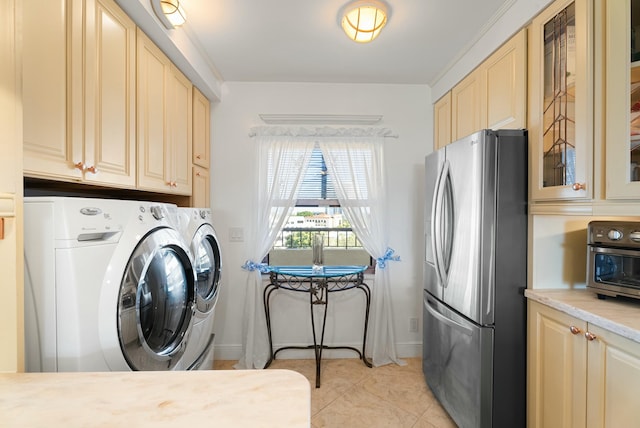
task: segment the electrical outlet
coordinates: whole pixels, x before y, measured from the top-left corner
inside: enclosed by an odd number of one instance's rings
[[[418,332],[418,318],[409,318],[409,332]]]

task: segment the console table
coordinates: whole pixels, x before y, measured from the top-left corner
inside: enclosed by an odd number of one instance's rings
[[[316,371],[316,388],[320,388],[320,380],[322,353],[323,349],[347,349],[356,351],[366,366],[372,367],[371,361],[365,357],[366,342],[371,294],[369,287],[363,282],[366,266],[269,266],[268,270],[270,277],[270,281],[263,291],[263,297],[270,351],[270,356],[264,368],[268,367],[276,357],[277,353],[285,349],[313,349],[315,353]],[[288,291],[308,293],[313,337],[313,345],[301,346],[290,346],[282,347],[274,351],[272,340],[270,312],[270,298],[273,292],[278,289]],[[359,288],[365,295],[366,301],[362,351],[354,347],[342,346],[330,346],[324,345],[324,334],[330,293],[350,290]],[[317,339],[314,306],[323,306],[322,321],[319,343]]]

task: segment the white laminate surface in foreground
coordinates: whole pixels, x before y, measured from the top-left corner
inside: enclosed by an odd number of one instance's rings
[[[587,289],[573,290],[552,290],[546,289],[540,290],[528,289],[524,291],[526,297],[608,330],[627,338],[640,343],[640,300],[623,299],[617,298],[598,299],[595,293]]]
[[[206,371],[68,373],[20,373],[0,374],[0,426],[25,427],[170,427],[306,427],[310,427],[310,386],[308,380],[299,373],[287,370],[210,370]]]

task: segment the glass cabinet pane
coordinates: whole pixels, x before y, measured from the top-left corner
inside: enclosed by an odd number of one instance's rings
[[[573,2],[545,24],[544,29],[543,89],[544,93],[542,139],[543,137],[543,187],[558,186],[564,186],[575,182],[576,159],[575,154],[575,84],[576,78],[575,7]]]
[[[631,0],[631,26],[630,30],[631,38],[630,43],[631,51],[630,62],[631,60],[630,81],[630,139],[629,144],[630,158],[629,181],[640,181],[640,0]]]

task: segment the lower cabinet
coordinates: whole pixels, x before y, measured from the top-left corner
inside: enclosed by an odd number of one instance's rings
[[[528,427],[585,427],[589,428],[604,427],[610,428],[640,426],[637,410],[640,399],[640,344],[562,312],[533,301],[528,301]]]

